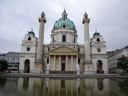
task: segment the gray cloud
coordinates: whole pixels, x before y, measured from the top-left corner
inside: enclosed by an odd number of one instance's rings
[[[44,11],[46,15],[47,22],[45,25],[45,36],[44,40],[45,44],[50,42],[50,37],[51,31],[55,22],[56,21],[60,18],[65,6],[68,15],[68,19],[69,17],[75,24],[78,34],[78,43],[84,43],[83,36],[83,27],[82,20],[84,12],[87,12],[91,20],[90,23],[90,36],[91,38],[96,29],[101,33],[106,41],[107,45],[107,50],[113,50],[119,48],[121,48],[127,45],[128,29],[128,11],[127,13],[128,5],[128,1],[120,0],[1,0],[0,3],[0,53],[4,52],[13,51],[20,51],[21,47],[21,44],[24,37],[32,27],[37,37],[38,35],[39,26],[38,17],[39,17],[41,12]]]

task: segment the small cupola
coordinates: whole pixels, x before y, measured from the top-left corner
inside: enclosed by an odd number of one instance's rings
[[[31,31],[28,31],[28,34],[32,34],[35,35],[34,30],[33,32],[33,28],[31,28]]]
[[[97,32],[97,30],[95,30],[95,34],[94,32],[93,36],[100,36],[100,33]]]

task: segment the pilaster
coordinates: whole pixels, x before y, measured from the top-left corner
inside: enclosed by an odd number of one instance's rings
[[[59,55],[59,71],[61,71],[61,55]]]
[[[51,56],[49,54],[49,71],[51,68]]]
[[[73,71],[73,55],[71,55],[71,71]]]
[[[76,64],[78,64],[78,56],[76,54]]]
[[[54,55],[54,61],[53,70],[55,71],[56,70],[55,66],[56,62],[56,55]]]

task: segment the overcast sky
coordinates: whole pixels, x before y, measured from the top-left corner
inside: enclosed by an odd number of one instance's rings
[[[50,43],[50,37],[51,31],[55,22],[56,21],[60,18],[62,17],[62,13],[64,9],[65,8],[68,14],[68,18],[73,21],[76,27],[78,35],[78,43],[83,44],[84,42],[84,35],[83,37],[84,31],[82,21],[83,15],[86,11],[87,12],[90,19],[90,26],[89,24],[90,30],[89,29],[90,34],[90,38],[91,38],[96,29],[102,35],[106,42],[108,51],[118,49],[124,47],[128,45],[128,0],[0,0],[0,53],[5,53],[9,51],[15,51],[20,52],[21,48],[22,41],[24,37],[31,29],[32,28],[36,35],[37,36],[38,36],[39,26],[38,17],[40,17],[41,12],[44,11],[46,16],[47,22],[48,23],[45,24],[44,43]]]

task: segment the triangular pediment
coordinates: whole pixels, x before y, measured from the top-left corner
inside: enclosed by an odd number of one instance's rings
[[[68,54],[69,55],[70,53],[74,54],[78,54],[78,51],[75,50],[67,47],[65,46],[61,46],[61,47],[53,49],[54,50],[49,51],[49,54],[66,54],[64,55]]]

